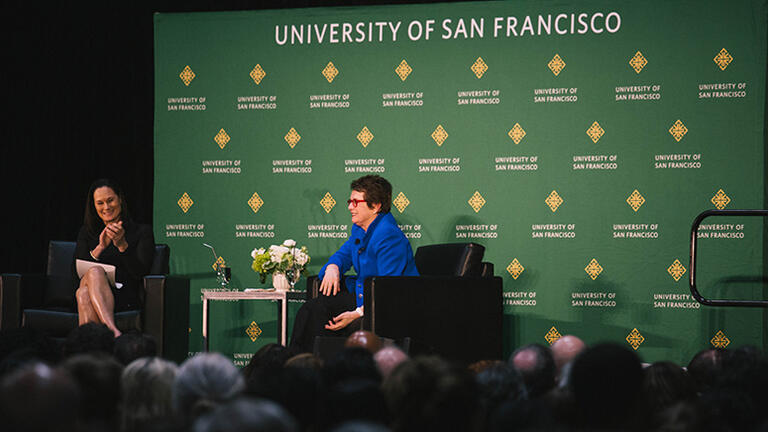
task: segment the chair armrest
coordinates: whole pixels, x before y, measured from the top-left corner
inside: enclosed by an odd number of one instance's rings
[[[18,328],[21,324],[22,314],[23,309],[38,307],[43,304],[43,295],[47,279],[45,275],[39,274],[16,274],[8,273],[0,275],[0,329]]]
[[[180,363],[187,357],[188,350],[189,308],[189,279],[175,276],[149,275],[144,278],[145,297],[144,304],[144,331],[155,338],[162,356]]]
[[[314,298],[318,297],[321,281],[318,276],[308,276],[306,284],[306,300],[310,300]]]
[[[364,297],[365,311],[363,328],[372,331],[380,336],[395,339],[411,337],[413,354],[432,353],[466,364],[479,360],[502,359],[502,330],[503,314],[502,279],[497,277],[419,276],[415,277],[375,277],[366,279],[364,286]]]

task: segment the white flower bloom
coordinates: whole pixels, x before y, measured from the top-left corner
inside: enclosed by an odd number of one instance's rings
[[[265,249],[263,248],[255,248],[251,253],[252,258],[256,260],[256,256],[261,255],[265,253]]]
[[[296,241],[291,239],[288,239],[283,242],[283,246],[289,247],[295,247],[296,245]]]

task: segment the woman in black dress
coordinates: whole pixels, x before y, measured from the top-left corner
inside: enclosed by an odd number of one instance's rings
[[[80,325],[91,322],[98,322],[107,325],[117,338],[121,333],[115,324],[114,312],[136,308],[140,305],[143,292],[143,277],[149,273],[154,253],[154,240],[150,226],[134,223],[129,216],[127,203],[120,187],[108,179],[99,179],[91,185],[88,195],[83,224],[78,235],[75,257],[77,259],[113,265],[116,267],[115,279],[117,287],[111,285],[104,270],[97,266],[90,268],[80,280],[76,295]]]

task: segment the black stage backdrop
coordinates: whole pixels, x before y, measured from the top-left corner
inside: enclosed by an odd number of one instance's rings
[[[3,2],[1,20],[5,35],[2,75],[3,89],[3,142],[0,148],[0,211],[3,215],[0,231],[0,272],[39,273],[44,272],[48,240],[74,240],[82,220],[87,190],[92,181],[100,177],[115,178],[126,190],[131,212],[137,221],[151,224],[153,211],[153,13],[259,9],[297,7],[415,3],[404,1],[231,1],[77,2],[54,2],[46,3],[12,0]]]

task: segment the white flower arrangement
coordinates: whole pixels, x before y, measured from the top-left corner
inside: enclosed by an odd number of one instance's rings
[[[306,266],[310,261],[306,246],[297,247],[295,240],[287,239],[280,245],[271,245],[268,249],[260,248],[254,249],[251,253],[253,260],[252,268],[255,272],[259,273],[261,282],[264,283],[268,274],[294,272],[294,280],[298,280],[299,275],[306,272]]]

